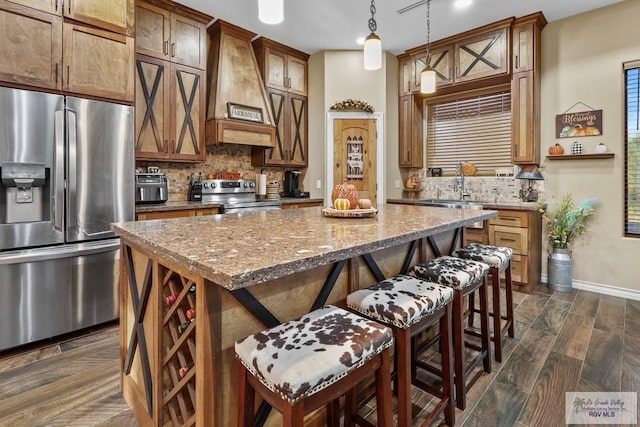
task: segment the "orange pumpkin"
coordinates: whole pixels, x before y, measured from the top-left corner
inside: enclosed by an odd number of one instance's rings
[[[578,126],[571,130],[568,134],[569,137],[586,136],[595,136],[600,135],[600,132],[598,128],[593,126],[588,126],[584,127]]]
[[[558,143],[557,143],[553,146],[549,147],[549,151],[548,149],[550,155],[560,155],[564,154],[564,148]]]
[[[344,179],[343,183],[335,186],[332,192],[332,202],[335,208],[335,200],[341,198],[348,199],[350,203],[350,207],[347,209],[356,209],[358,202],[358,194],[357,189],[353,184],[348,184],[346,179]]]

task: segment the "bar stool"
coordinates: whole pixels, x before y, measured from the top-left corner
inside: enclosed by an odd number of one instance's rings
[[[513,251],[511,248],[471,243],[456,251],[455,254],[461,258],[484,262],[490,266],[489,273],[492,277],[492,297],[493,311],[489,311],[489,315],[493,320],[493,333],[491,338],[494,342],[494,348],[495,360],[502,363],[502,336],[507,332],[509,337],[513,338],[515,334],[514,326],[515,326],[513,310],[513,295],[511,271],[511,259],[513,255]],[[505,271],[506,316],[501,314],[500,295],[500,273]],[[475,308],[474,294],[469,296],[469,305],[470,309],[469,318],[469,325],[473,327],[474,313],[479,311]],[[506,320],[505,326],[500,325],[502,320]]]
[[[454,352],[454,367],[456,394],[456,404],[459,409],[464,410],[466,406],[466,392],[473,384],[475,380],[467,385],[467,379],[475,367],[482,361],[485,372],[491,373],[490,334],[488,323],[487,286],[486,277],[489,269],[488,265],[480,262],[448,256],[442,256],[414,266],[409,269],[408,274],[428,281],[438,283],[452,288],[454,293],[453,302],[453,330]],[[477,290],[480,290],[481,344],[479,348],[470,345],[466,346],[478,350],[478,353],[465,368],[465,335],[464,319],[465,315],[464,298]]]
[[[395,337],[395,354],[397,369],[398,425],[403,427],[412,425],[411,406],[411,383],[441,399],[423,425],[428,424],[443,412],[447,424],[451,426],[455,425],[455,412],[453,390],[451,318],[451,303],[454,291],[450,288],[404,275],[399,275],[380,282],[368,288],[356,291],[347,296],[347,306],[390,327]],[[441,391],[417,379],[416,368],[412,350],[412,337],[439,322],[440,343],[442,364],[441,372],[443,385]]]
[[[392,427],[392,404],[389,348],[393,341],[392,331],[379,323],[334,306],[326,306],[300,318],[257,333],[235,343],[235,353],[239,361],[238,426],[248,427],[254,424],[255,391],[273,407],[282,413],[284,427],[302,427],[304,415],[326,405],[328,425],[336,425],[339,420],[336,409],[340,397],[346,393],[355,394],[355,385],[375,373],[378,425]],[[351,417],[352,408],[345,408],[345,420]]]

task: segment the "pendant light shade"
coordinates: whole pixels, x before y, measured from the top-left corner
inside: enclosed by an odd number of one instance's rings
[[[274,25],[283,22],[284,18],[284,0],[258,0],[258,13],[260,21],[266,24]]]
[[[429,65],[422,70],[421,75],[421,83],[420,90],[421,88],[421,93],[428,94],[434,93],[436,90],[436,73]]]
[[[365,70],[379,70],[382,66],[382,55],[381,40],[376,34],[372,33],[365,39],[364,46],[364,66]]]
[[[426,59],[426,67],[422,70],[421,75],[420,91],[424,94],[433,94],[436,90],[436,73],[434,69],[430,65],[431,60],[430,45],[430,6],[431,0],[427,0],[427,36]]]
[[[376,11],[375,4],[375,0],[371,0],[370,11],[371,13],[371,17],[368,22],[368,26],[371,32],[364,41],[364,70],[379,70],[382,66],[382,48],[381,39],[375,33],[377,26],[374,16]]]

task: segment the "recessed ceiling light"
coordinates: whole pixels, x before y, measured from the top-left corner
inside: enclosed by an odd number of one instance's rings
[[[471,5],[472,1],[473,0],[456,0],[454,4],[455,8],[460,9],[465,8]]]
[[[356,41],[357,44],[359,45],[363,45],[365,40],[365,37],[359,37]]]

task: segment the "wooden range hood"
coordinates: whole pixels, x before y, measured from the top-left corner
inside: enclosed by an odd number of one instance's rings
[[[208,97],[206,129],[206,144],[229,143],[257,146],[268,148],[276,147],[276,132],[271,110],[268,106],[266,93],[251,42],[256,34],[218,19],[208,29],[210,44],[207,67]]]

